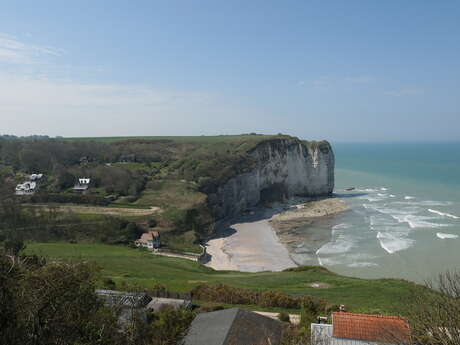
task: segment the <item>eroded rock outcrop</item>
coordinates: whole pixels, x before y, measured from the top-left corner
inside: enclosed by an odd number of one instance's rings
[[[330,145],[327,141],[315,142],[308,142],[293,138],[278,138],[261,142],[255,148],[248,152],[255,167],[249,172],[237,175],[218,187],[216,191],[208,195],[208,204],[213,211],[216,219],[220,219],[234,216],[259,203],[264,200],[279,200],[297,195],[310,197],[330,195],[334,187],[334,155]]]

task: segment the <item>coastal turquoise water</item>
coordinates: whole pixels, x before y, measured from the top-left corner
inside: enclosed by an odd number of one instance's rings
[[[350,210],[326,223],[332,230],[331,240],[316,251],[315,257],[306,258],[305,263],[312,264],[320,264],[338,273],[361,277],[397,277],[421,282],[434,278],[438,274],[447,270],[460,270],[460,142],[450,143],[339,144],[333,144],[336,157],[336,184],[335,193],[347,203]],[[356,187],[354,191],[344,191],[348,187]]]

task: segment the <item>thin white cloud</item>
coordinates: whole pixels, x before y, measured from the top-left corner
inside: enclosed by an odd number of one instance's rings
[[[396,90],[385,92],[385,95],[396,97],[413,96],[422,95],[424,92],[424,90],[420,88],[414,87],[413,88],[409,87],[410,88],[403,88]]]
[[[163,135],[210,134],[209,130],[213,128],[224,128],[230,131],[234,128],[240,128],[241,123],[246,123],[249,128],[258,128],[261,115],[259,109],[250,109],[217,95],[203,92],[171,91],[160,90],[146,85],[131,85],[75,82],[19,76],[8,74],[0,74],[0,117],[2,133],[9,133],[19,135],[42,134],[72,136]]]
[[[0,32],[0,63],[17,64],[33,64],[42,62],[44,58],[60,56],[65,52],[63,50],[51,47],[41,46],[36,45],[23,42],[12,36]]]
[[[365,75],[359,75],[355,76],[340,77],[334,76],[323,76],[317,79],[312,81],[311,84],[314,88],[319,89],[328,89],[336,87],[347,87],[361,85],[369,84],[374,82],[375,78],[371,76]]]
[[[259,128],[260,110],[247,108],[213,93],[182,90],[166,90],[147,85],[125,84],[113,82],[85,82],[80,79],[76,80],[68,76],[84,74],[77,67],[66,65],[65,61],[56,61],[53,57],[63,56],[63,50],[25,43],[9,35],[0,34],[0,132],[19,135],[39,134],[72,136],[163,135],[211,134],[211,128],[224,128],[230,133],[239,128],[244,121],[250,130]],[[87,70],[101,70],[104,66],[92,66]]]

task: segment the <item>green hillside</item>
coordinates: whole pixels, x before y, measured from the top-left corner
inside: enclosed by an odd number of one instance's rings
[[[258,290],[278,290],[294,295],[307,295],[326,300],[330,303],[345,304],[350,311],[359,312],[400,314],[405,314],[405,304],[410,293],[411,289],[423,289],[413,283],[394,279],[380,279],[374,280],[354,278],[341,276],[320,267],[309,267],[296,269],[291,271],[276,272],[247,273],[231,271],[217,271],[190,260],[155,256],[149,253],[120,246],[114,246],[98,244],[35,243],[28,243],[27,252],[66,260],[83,260],[96,263],[101,269],[101,278],[112,278],[117,284],[124,282],[145,287],[151,288],[156,284],[162,284],[175,291],[188,291],[198,285],[205,283],[222,283],[232,286]],[[321,288],[314,288],[309,285],[315,282],[325,283],[327,287]]]

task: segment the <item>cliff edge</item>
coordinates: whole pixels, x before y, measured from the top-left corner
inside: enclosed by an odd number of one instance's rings
[[[208,204],[216,219],[221,219],[237,215],[249,208],[254,206],[264,201],[273,201],[282,200],[296,195],[309,197],[326,196],[332,193],[334,186],[334,154],[330,144],[326,141],[314,142],[303,141],[296,138],[275,138],[262,141],[254,148],[246,153],[252,162],[250,171],[239,174],[231,178],[223,184],[219,185],[214,192],[208,194]]]

